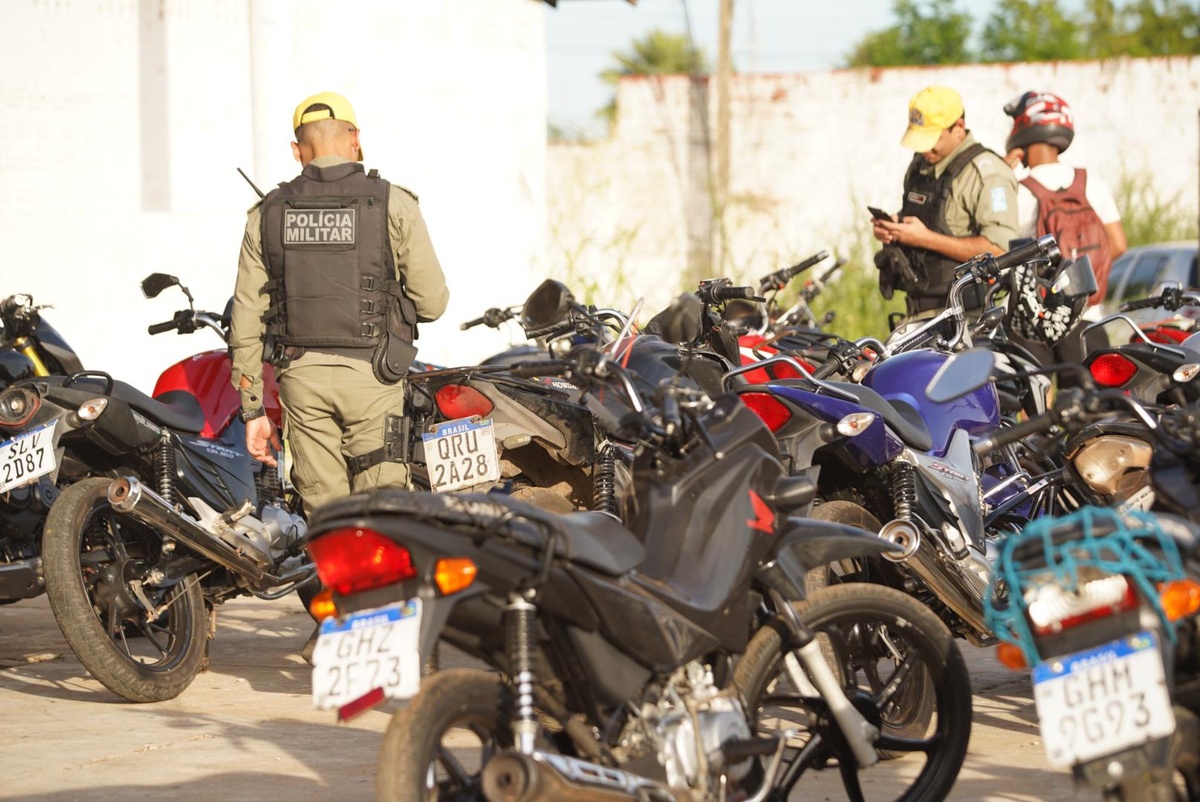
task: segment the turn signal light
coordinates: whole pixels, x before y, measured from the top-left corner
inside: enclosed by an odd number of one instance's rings
[[[1090,363],[1088,367],[1094,381],[1102,387],[1114,388],[1123,386],[1137,373],[1138,369],[1136,364],[1126,357],[1118,353],[1106,353],[1098,356]]]
[[[326,587],[343,596],[362,591],[381,587],[414,578],[417,574],[408,549],[371,529],[348,527],[331,531],[310,541],[307,548],[317,567],[318,574]]]
[[[435,392],[435,401],[439,410],[447,419],[469,418],[474,416],[485,417],[493,411],[494,405],[484,394],[472,387],[465,385],[450,384],[442,387]]]
[[[763,392],[748,392],[740,394],[740,398],[754,413],[760,417],[772,432],[776,432],[784,426],[791,418],[792,414],[788,407],[771,394]]]
[[[997,660],[1003,665],[1012,670],[1023,670],[1029,668],[1023,651],[1019,646],[1006,642],[1002,642],[997,646],[996,655]]]
[[[1200,583],[1189,579],[1184,579],[1166,583],[1160,587],[1160,600],[1165,614],[1170,621],[1177,621],[1195,614],[1200,610]]]
[[[478,570],[476,564],[468,558],[444,558],[438,560],[435,566],[434,578],[437,586],[443,595],[448,595],[463,590],[468,587],[474,582]]]
[[[329,589],[324,589],[313,598],[309,605],[309,611],[313,618],[319,622],[331,617],[336,617],[338,613],[336,605],[333,599],[333,592]]]

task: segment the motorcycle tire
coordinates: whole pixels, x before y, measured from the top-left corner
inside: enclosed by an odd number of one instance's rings
[[[820,520],[843,524],[874,533],[879,532],[882,526],[873,514],[859,504],[843,500],[830,500],[815,506],[809,517]],[[821,588],[850,581],[866,581],[866,575],[862,563],[857,560],[848,560],[815,567],[807,572],[805,579],[805,593],[811,593]]]
[[[387,728],[380,751],[376,783],[376,798],[382,802],[427,802],[431,800],[483,799],[481,767],[489,755],[502,748],[511,747],[513,740],[507,717],[510,704],[505,686],[498,675],[475,669],[446,669],[422,680],[421,692],[393,716]],[[469,730],[479,744],[470,746],[471,753],[464,756],[464,745],[456,732],[453,757],[449,757],[450,749],[442,740],[455,728]]]
[[[876,750],[904,754],[906,758],[894,762],[904,779],[866,785],[866,791],[884,792],[897,802],[934,802],[948,797],[965,757],[971,730],[972,692],[968,669],[950,631],[927,607],[895,589],[867,583],[854,583],[820,589],[794,607],[801,621],[839,656],[830,664],[857,709],[883,732]],[[768,736],[777,730],[776,723],[799,728],[784,775],[792,785],[807,771],[837,764],[842,785],[850,798],[867,799],[856,763],[822,700],[805,697],[791,687],[784,669],[780,631],[768,626],[757,631],[734,672],[734,683],[746,701],[749,714],[759,735]],[[916,681],[921,692],[930,687],[936,711],[924,734],[916,735],[906,723],[912,711],[895,710],[894,695],[906,683]],[[910,780],[903,764],[914,759],[913,753],[925,755],[925,763]],[[890,667],[897,656],[901,658],[890,673],[881,676],[879,666]],[[900,713],[899,727],[892,727],[892,716]],[[788,794],[790,786],[775,790]]]
[[[163,612],[148,622],[144,603],[131,591],[127,579],[143,575],[144,568],[157,557],[164,535],[111,507],[107,500],[108,478],[88,478],[66,488],[48,513],[43,535],[43,565],[48,602],[64,637],[84,667],[109,690],[131,702],[155,702],[174,698],[187,688],[206,663],[207,619],[203,592],[194,574],[168,587],[142,586],[142,595]]]

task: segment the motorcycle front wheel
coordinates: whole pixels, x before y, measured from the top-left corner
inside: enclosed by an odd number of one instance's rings
[[[903,757],[860,770],[824,700],[803,694],[789,680],[779,630],[765,626],[756,633],[735,670],[734,683],[742,693],[758,734],[766,737],[794,728],[785,756],[786,766],[776,787],[777,798],[785,798],[802,775],[811,770],[837,768],[837,782],[851,800],[938,801],[948,796],[966,755],[972,716],[971,684],[966,664],[948,628],[925,606],[895,589],[867,583],[851,583],[817,590],[794,607],[801,621],[816,634],[823,652],[855,708],[882,733],[875,745],[880,755]],[[911,698],[913,694],[931,694],[934,709],[917,732],[913,727]],[[834,785],[822,777],[814,781]]]
[[[500,750],[511,747],[513,740],[507,717],[509,707],[503,682],[498,675],[474,669],[446,669],[424,679],[419,694],[393,716],[384,736],[377,769],[376,798],[388,802],[429,802],[483,798],[481,771],[486,762]]]
[[[163,701],[178,696],[192,681],[204,665],[207,635],[205,606],[201,587],[194,573],[170,585],[155,585],[143,580],[147,569],[157,561],[163,541],[163,534],[111,508],[107,500],[108,477],[81,480],[64,490],[48,514],[43,533],[43,563],[48,601],[64,637],[84,667],[109,690],[131,702]]]

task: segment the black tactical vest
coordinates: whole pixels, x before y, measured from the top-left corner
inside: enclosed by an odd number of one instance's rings
[[[958,154],[938,178],[932,171],[921,171],[929,165],[922,154],[915,155],[904,177],[904,197],[900,217],[909,216],[917,217],[932,231],[949,236],[964,236],[950,231],[945,220],[945,209],[953,181],[974,158],[988,149],[976,142]],[[900,280],[895,287],[909,293],[939,299],[938,306],[943,306],[950,287],[954,280],[954,270],[960,263],[935,252],[920,248],[901,246],[917,275],[926,277],[923,287],[909,288]]]
[[[396,277],[389,237],[387,215],[389,184],[374,171],[366,175],[361,164],[352,162],[323,168],[308,164],[299,176],[269,193],[263,202],[262,227],[263,256],[270,278],[266,288],[273,302],[265,317],[267,334],[277,348],[287,346],[366,349],[378,345],[385,331],[388,303],[402,296],[403,289]]]

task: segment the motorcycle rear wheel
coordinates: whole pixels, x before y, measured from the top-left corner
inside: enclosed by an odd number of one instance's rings
[[[393,716],[385,733],[377,766],[376,799],[388,802],[428,802],[436,800],[483,799],[481,768],[497,751],[512,746],[513,740],[507,717],[509,707],[503,682],[499,676],[475,669],[446,669],[424,679],[419,694]],[[462,736],[450,736],[451,729],[469,732],[470,746],[464,745]],[[456,739],[454,744],[446,744],[448,737]]]
[[[64,637],[84,667],[109,690],[131,702],[155,702],[174,698],[187,688],[205,664],[207,641],[206,610],[201,587],[194,574],[167,588],[143,583],[142,594],[159,612],[152,621],[132,585],[158,557],[163,538],[162,534],[112,509],[107,500],[108,478],[88,478],[71,485],[59,497],[47,516],[43,537],[43,565],[49,604]]]
[[[852,583],[818,590],[794,606],[801,620],[819,636],[825,654],[837,655],[830,663],[855,707],[883,731],[876,747],[880,753],[904,754],[906,758],[866,769],[889,772],[888,782],[862,783],[858,767],[822,700],[804,696],[788,681],[779,631],[764,626],[754,636],[735,670],[734,683],[743,695],[758,734],[768,736],[786,727],[798,727],[785,756],[786,767],[778,791],[786,795],[806,771],[836,766],[850,800],[893,799],[899,802],[933,802],[947,798],[964,761],[971,729],[972,704],[970,679],[964,659],[947,627],[924,605],[896,590],[875,584]],[[909,682],[922,693],[930,688],[935,712],[922,733],[913,733],[904,701]],[[924,765],[910,764],[913,753],[926,755]],[[865,792],[884,793],[879,798]],[[898,796],[890,791],[904,788]]]

